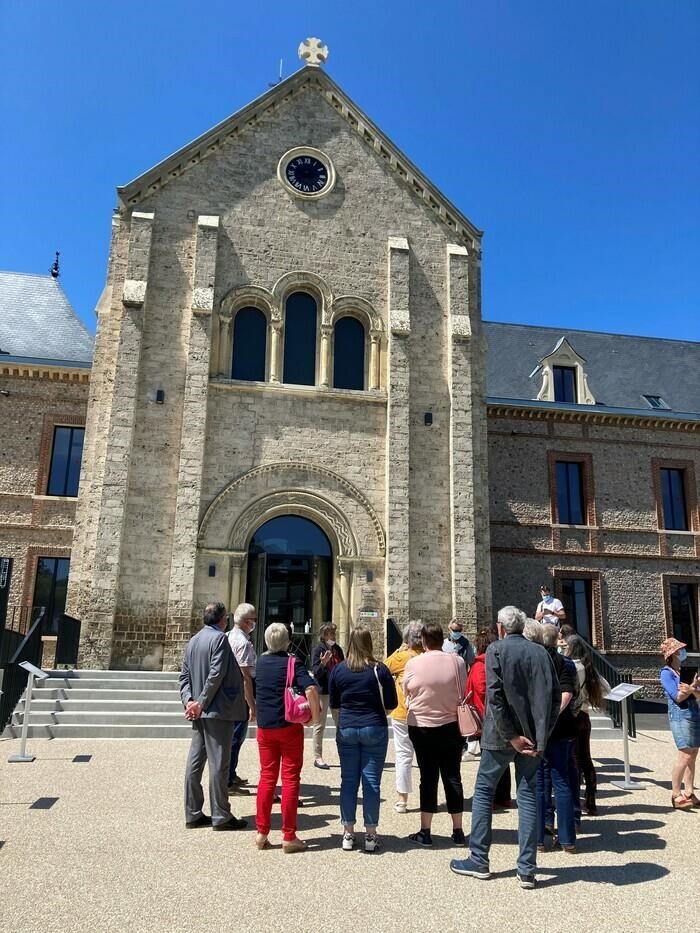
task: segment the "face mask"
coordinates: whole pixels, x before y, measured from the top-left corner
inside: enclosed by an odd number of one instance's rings
[[[557,648],[557,652],[560,654],[564,654],[565,652],[565,648],[561,646],[558,646]]]
[[[543,594],[543,602],[548,603],[550,603],[553,599],[552,595],[550,594]]]
[[[687,649],[683,648],[679,650],[678,655],[679,659],[681,663],[685,661],[687,658]]]
[[[251,625],[250,626],[248,634],[252,634],[252,633],[255,629],[256,625],[255,622],[249,623]]]
[[[458,631],[450,630],[450,636],[452,640],[457,641],[462,637],[462,633]]]
[[[337,643],[333,640],[326,640],[326,645],[328,648],[332,648]]]

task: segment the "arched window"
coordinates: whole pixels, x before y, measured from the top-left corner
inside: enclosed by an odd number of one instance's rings
[[[354,317],[346,316],[339,319],[335,324],[334,333],[333,387],[344,389],[365,389],[365,329],[362,323]]]
[[[243,307],[236,313],[234,323],[233,342],[232,379],[251,381],[265,381],[265,373],[267,322],[266,318],[262,311],[254,307]]]
[[[295,292],[286,299],[284,330],[284,359],[283,382],[288,384],[315,385],[316,379],[317,303],[311,295],[303,292]]]

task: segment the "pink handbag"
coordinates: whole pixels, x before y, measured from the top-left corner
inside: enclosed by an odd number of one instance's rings
[[[482,728],[482,719],[474,705],[470,702],[472,695],[471,690],[466,697],[462,697],[458,702],[457,709],[457,721],[460,733],[464,738],[476,739],[481,736]],[[458,691],[458,696],[461,692],[461,687],[459,679],[459,666],[455,661],[455,674]]]
[[[295,724],[298,723],[304,724],[309,722],[312,717],[310,706],[305,696],[295,693],[293,685],[295,669],[295,657],[291,654],[288,659],[287,670],[286,683],[284,695],[284,715],[287,722]]]

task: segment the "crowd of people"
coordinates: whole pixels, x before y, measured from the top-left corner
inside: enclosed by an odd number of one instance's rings
[[[256,847],[268,850],[273,802],[281,803],[283,852],[304,852],[307,844],[296,835],[305,724],[312,725],[314,767],[328,770],[322,748],[329,708],[336,726],[335,738],[341,772],[340,807],[343,851],[357,848],[358,796],[362,789],[363,850],[378,851],[381,783],[387,755],[390,722],[394,741],[396,813],[409,813],[414,756],[419,771],[419,825],[407,837],[416,846],[430,847],[441,783],[455,847],[464,847],[462,761],[479,761],[472,802],[468,855],[449,863],[455,873],[483,879],[488,877],[493,811],[511,807],[512,765],[518,813],[517,877],[522,888],[534,888],[537,853],[554,846],[574,855],[582,813],[597,815],[596,774],[590,751],[590,708],[600,708],[611,687],[594,669],[587,643],[564,623],[565,609],[544,584],[534,620],[512,605],[499,610],[496,627],[480,630],[471,644],[458,620],[451,621],[446,636],[440,624],[412,621],[404,628],[402,645],[383,662],[376,656],[369,627],[358,625],[350,631],[346,655],[337,641],[335,625],[324,624],[311,658],[311,671],[289,651],[290,634],[285,624],[273,623],[264,630],[266,650],[258,659],[250,637],[257,623],[255,607],[245,603],[236,608],[230,633],[224,604],[207,605],[202,628],[187,645],[180,680],[182,700],[193,730],[185,781],[185,827],[209,826],[218,831],[245,829],[247,822],[232,815],[229,797],[251,794],[252,788],[237,772],[240,749],[250,722],[255,721],[260,768],[256,794]],[[684,644],[668,638],[661,647],[665,665],[660,678],[668,697],[670,725],[680,753],[673,772],[673,806],[681,810],[700,805],[692,790],[700,733],[698,674],[687,684],[683,677]],[[201,777],[208,760],[211,815],[205,815]],[[467,720],[460,719],[459,708],[469,708]],[[478,724],[465,733],[464,721]],[[586,788],[582,807],[580,790],[582,780]]]

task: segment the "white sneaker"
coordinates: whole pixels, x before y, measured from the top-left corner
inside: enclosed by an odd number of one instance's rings
[[[475,755],[470,752],[465,750],[462,754],[461,758],[462,762],[468,762],[480,760],[479,759],[480,756]]]
[[[408,808],[406,802],[401,801],[397,801],[394,805],[394,809],[397,813],[401,813],[403,814],[407,813]]]
[[[343,836],[342,845],[342,849],[345,851],[351,851],[354,849],[356,840],[355,835],[351,833],[345,832]]]
[[[376,833],[375,834],[371,834],[365,833],[365,842],[364,844],[365,852],[373,852],[377,850],[380,846],[380,841]]]

